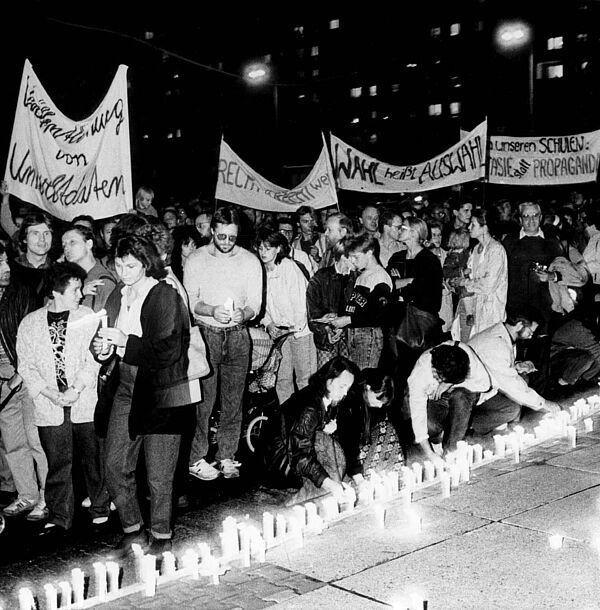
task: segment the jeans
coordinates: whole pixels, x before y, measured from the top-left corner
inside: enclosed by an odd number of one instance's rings
[[[16,489],[10,468],[6,459],[6,450],[4,445],[4,441],[0,433],[0,491],[14,493]]]
[[[282,404],[295,392],[294,379],[294,373],[297,389],[301,389],[307,386],[310,377],[316,370],[317,363],[316,356],[316,350],[312,333],[298,338],[291,336],[284,341],[282,348],[282,356],[277,374],[276,389],[277,396],[280,404]]]
[[[585,349],[574,348],[570,349],[565,349],[551,357],[551,370],[553,379],[557,379],[562,378],[567,384],[572,385],[576,383],[582,377],[586,380],[592,380],[596,378],[600,372],[600,366],[591,353]]]
[[[45,500],[50,513],[49,521],[68,530],[72,526],[74,514],[74,498],[72,472],[74,445],[76,445],[78,454],[81,458],[84,479],[91,502],[90,512],[91,518],[109,516],[109,497],[101,477],[100,452],[93,422],[79,423],[71,423],[70,408],[64,408],[64,421],[60,426],[39,426],[39,436],[48,461],[48,471],[45,490]]]
[[[0,428],[6,452],[6,458],[19,498],[30,501],[36,502],[43,497],[48,468],[48,461],[41,444],[38,429],[34,422],[34,403],[23,385],[11,399],[4,409],[0,413]],[[0,396],[3,400],[9,391],[6,383],[2,383]]]
[[[362,370],[366,368],[374,368],[378,367],[383,348],[384,338],[382,327],[361,327],[359,328],[348,328],[347,339],[349,358]]]
[[[437,443],[441,441],[444,452],[455,451],[457,442],[463,440],[468,429],[473,406],[478,402],[479,395],[464,388],[457,388],[442,394],[439,400],[428,400],[427,406],[428,434],[432,443]]]
[[[504,424],[508,424],[520,420],[521,410],[521,406],[517,403],[503,394],[498,392],[495,396],[478,405],[474,405],[472,409],[470,426],[476,434],[482,436],[490,433],[497,427]]]
[[[207,347],[208,356],[212,371],[211,375],[203,380],[204,400],[197,405],[197,423],[190,454],[190,465],[206,456],[209,446],[208,440],[209,420],[217,399],[218,391],[220,395],[220,417],[217,435],[218,450],[216,456],[216,460],[233,459],[237,450],[241,432],[243,399],[250,359],[250,340],[247,328],[240,325],[228,328],[222,328],[200,325]]]
[[[120,362],[120,383],[115,396],[110,416],[105,448],[106,456],[106,480],[109,492],[118,511],[124,533],[130,533],[140,530],[142,526],[142,517],[137,493],[136,472],[139,453],[143,445],[146,465],[147,478],[150,494],[150,532],[154,538],[171,538],[172,496],[173,482],[179,451],[181,436],[173,434],[155,434],[138,436],[134,441],[130,439],[128,422],[137,367]]]

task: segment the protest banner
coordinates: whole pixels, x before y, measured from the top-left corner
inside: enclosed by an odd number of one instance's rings
[[[89,117],[80,121],[74,121],[65,116],[52,101],[34,72],[31,63],[26,59],[18,98],[5,174],[9,193],[48,212],[67,222],[79,215],[89,215],[97,219],[109,217],[126,212],[133,208],[132,192],[126,66],[120,65],[104,100]]]
[[[305,180],[293,189],[285,189],[268,181],[251,168],[235,153],[223,138],[221,144],[215,198],[263,211],[276,212],[293,212],[303,205],[308,205],[316,209],[337,205],[337,196],[328,153],[324,142],[322,150],[316,163]]]
[[[489,144],[489,182],[495,184],[534,186],[572,184],[590,182],[596,180],[600,158],[600,130],[581,134],[565,136],[523,137],[491,136]]]
[[[426,162],[407,166],[393,166],[373,158],[359,151],[332,135],[331,142],[334,175],[340,189],[376,193],[418,192],[456,185],[483,178],[485,171],[487,129],[487,121],[484,121],[457,143],[445,152]]]

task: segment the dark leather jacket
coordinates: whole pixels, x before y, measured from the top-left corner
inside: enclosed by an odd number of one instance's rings
[[[13,367],[17,369],[16,338],[19,325],[23,318],[29,313],[38,308],[36,294],[25,285],[20,283],[11,283],[5,290],[0,301],[0,339],[2,346],[10,361]]]

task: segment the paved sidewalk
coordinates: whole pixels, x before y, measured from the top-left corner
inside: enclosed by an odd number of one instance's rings
[[[320,609],[423,608],[422,600],[428,600],[428,610],[476,609],[600,609],[599,559],[600,531],[600,413],[593,414],[594,432],[584,432],[582,417],[577,424],[577,447],[570,447],[566,437],[550,440],[523,451],[518,465],[510,456],[473,469],[469,481],[452,490],[451,496],[443,499],[438,482],[415,493],[410,513],[400,498],[386,503],[385,529],[380,528],[375,505],[333,523],[321,534],[307,534],[302,549],[283,544],[268,551],[265,564],[252,564],[250,568],[233,567],[213,586],[204,575],[197,580],[186,576],[159,586],[154,597],[146,597],[140,592],[95,607],[113,610],[139,608],[201,608],[207,610],[276,608],[287,609]],[[190,527],[189,536],[181,535],[174,551],[178,557],[195,542],[208,541],[216,552],[219,543],[214,536],[206,540]],[[550,547],[550,535],[564,536],[562,547],[555,550]],[[414,528],[414,512],[422,519],[422,532]],[[133,565],[124,565],[125,580],[132,578]],[[259,519],[260,513],[255,506],[250,519]],[[47,608],[41,594],[40,610]],[[244,506],[237,506],[236,517]],[[263,508],[275,512],[271,505]]]

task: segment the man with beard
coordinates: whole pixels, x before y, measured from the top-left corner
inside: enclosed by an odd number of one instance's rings
[[[190,474],[202,480],[213,480],[222,473],[225,478],[238,477],[240,463],[234,460],[241,432],[242,416],[242,401],[250,359],[250,339],[246,324],[260,313],[262,302],[263,274],[260,262],[256,256],[236,244],[240,226],[240,214],[234,206],[226,206],[216,210],[211,222],[211,242],[195,251],[188,257],[184,269],[184,285],[189,297],[191,309],[203,332],[212,374],[203,380],[204,400],[197,408],[197,424],[190,455]],[[218,449],[216,454],[219,470],[205,459],[208,452],[209,419],[217,398],[217,391],[220,396],[220,416],[217,438]]]
[[[0,397],[6,404],[0,411],[0,431],[6,450],[6,457],[17,492],[17,497],[3,511],[6,516],[14,516],[27,514],[27,519],[32,521],[45,519],[48,515],[44,497],[44,489],[48,467],[46,456],[42,448],[37,428],[34,422],[34,407],[32,399],[22,383],[22,379],[17,370],[17,360],[16,345],[18,326],[25,315],[37,307],[34,295],[26,286],[11,282],[11,270],[9,266],[6,248],[0,242]]]
[[[507,321],[496,324],[472,337],[468,343],[487,368],[492,378],[492,387],[490,391],[482,395],[479,402],[473,409],[470,426],[476,435],[485,435],[497,428],[513,422],[518,422],[522,417],[522,406],[535,411],[555,414],[561,410],[560,405],[545,399],[529,386],[523,376],[533,372],[535,366],[529,361],[515,362],[516,342],[531,339],[538,326],[539,314],[532,308],[524,306],[507,311]]]

